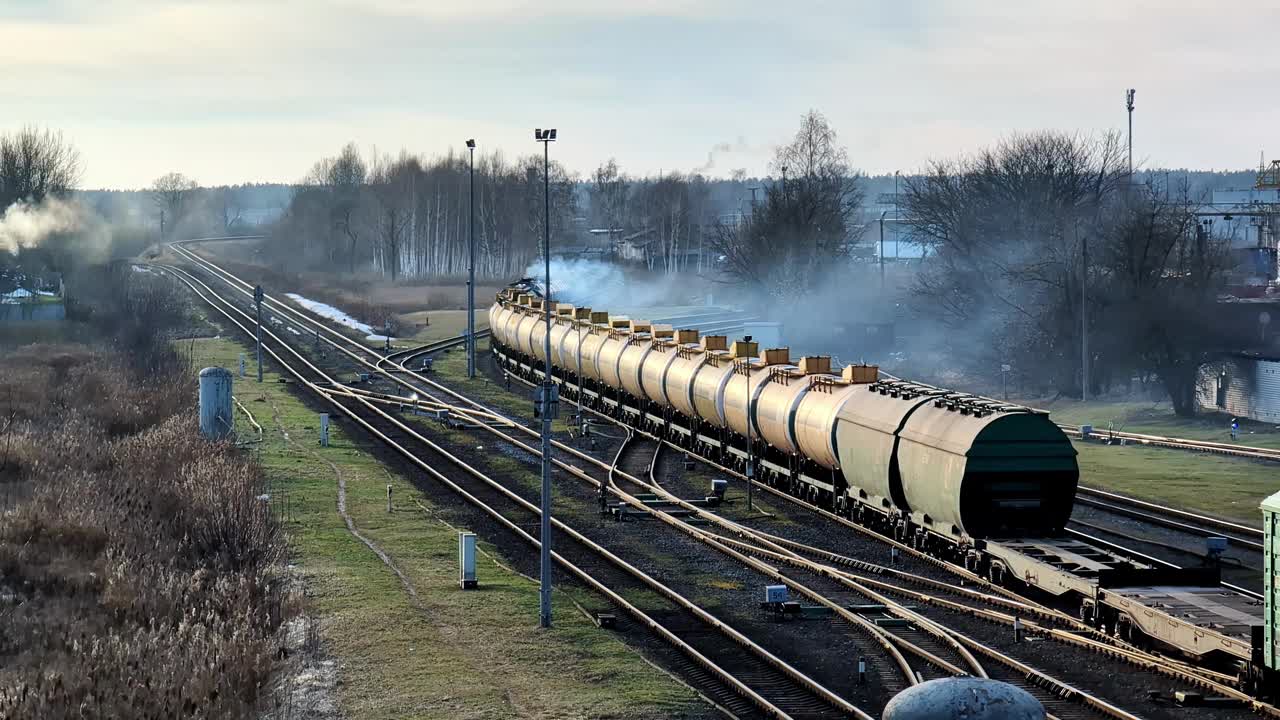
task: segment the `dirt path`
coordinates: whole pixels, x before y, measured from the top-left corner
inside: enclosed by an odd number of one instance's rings
[[[293,440],[281,421],[279,409],[272,400],[272,416],[277,429],[287,444],[330,467],[337,480],[337,494],[336,507],[350,534],[359,540],[374,553],[396,575],[415,607],[421,610],[425,609],[413,584],[407,576],[396,564],[387,553],[375,543],[359,532],[354,521],[348,513],[346,505],[346,479],[339,467],[313,449]]]

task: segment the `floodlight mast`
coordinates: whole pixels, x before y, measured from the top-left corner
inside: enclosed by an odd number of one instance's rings
[[[540,540],[540,627],[550,628],[552,624],[551,587],[551,423],[556,405],[555,386],[552,379],[551,328],[550,232],[549,174],[549,143],[556,140],[556,128],[544,130],[539,128],[535,130],[535,141],[544,143],[544,236],[543,240],[544,272],[543,303],[545,330],[544,338],[545,372],[540,392],[541,436],[541,457]]]
[[[475,215],[474,170],[474,153],[476,144],[474,139],[467,139],[466,146],[469,150],[470,159],[469,176],[469,197],[468,249],[469,259],[467,293],[467,337],[466,341],[467,357],[467,378],[474,378],[476,373],[475,306],[475,261],[474,224]]]

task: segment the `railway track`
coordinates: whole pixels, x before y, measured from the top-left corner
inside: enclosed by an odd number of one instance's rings
[[[1077,699],[1071,707],[1086,707],[1100,715],[1114,717],[1132,717],[1127,714],[1117,709],[1107,707],[1105,703],[1100,706],[1096,705],[1092,705],[1086,700],[1081,703],[1081,699],[1089,697],[1086,693],[1081,693],[1080,691],[1060,683],[1056,683],[1050,678],[1038,676],[1035,672],[1022,665],[1012,658],[1006,656],[1001,663],[997,663],[998,673],[1012,672],[1017,673],[1022,673],[1023,682],[1019,684],[1026,686],[1040,688],[1042,683],[1045,687],[1051,688],[1051,693],[1056,693],[1055,697],[1058,695],[1064,695],[1072,697]],[[772,548],[768,547],[772,541],[767,538],[760,535],[750,536],[748,541],[756,546],[755,554],[758,555],[762,553],[773,553],[772,560],[782,562],[780,561],[785,560],[795,566],[806,568],[810,571],[818,575],[826,577],[826,573],[830,572],[831,568],[821,568],[811,560],[806,560],[796,555],[798,554],[785,548],[775,545]],[[916,636],[921,632],[918,627],[911,629],[912,625],[902,626],[908,628],[903,634],[911,637],[905,638],[899,638],[896,644],[905,647],[904,643],[914,645],[921,653],[938,656],[937,648],[948,647],[954,647],[938,636],[928,635],[932,638],[937,638],[934,642],[939,644],[929,647],[922,647],[923,643],[912,642],[911,638]],[[384,370],[383,365],[399,366],[399,369],[408,374],[413,375],[408,369],[403,367],[403,363],[399,362],[386,363],[387,358],[379,358],[375,361],[377,369]],[[948,660],[943,661],[930,666],[936,669],[940,667],[948,670],[948,672],[953,672],[957,669],[956,665]],[[622,476],[631,476],[623,478],[628,481],[634,481],[642,485],[643,487],[644,483],[636,477],[634,473],[622,473]],[[616,467],[610,471],[610,481],[616,485],[619,475],[616,471]],[[1149,658],[1145,658],[1136,655],[1129,660],[1140,663],[1145,662],[1154,662]],[[724,541],[708,540],[711,542],[721,542],[725,547],[725,549],[734,552],[742,552],[729,547]],[[957,633],[944,633],[942,637],[949,637],[955,642]],[[1029,606],[1025,606],[1029,615],[1034,615],[1037,610]],[[1018,603],[1019,601],[1008,598],[1001,597],[1000,601]],[[362,347],[361,350],[370,355],[374,355],[373,351]],[[672,517],[672,521],[679,524],[688,525],[682,521]],[[648,489],[658,489],[656,481],[650,485]],[[775,490],[763,485],[759,485],[763,489],[771,492]],[[405,398],[398,398],[387,402],[394,402],[397,400],[403,404]],[[781,496],[791,500],[796,500],[788,495],[779,493]],[[810,551],[821,552],[818,548],[809,548]],[[1001,593],[995,593],[991,597],[999,597]],[[457,396],[454,400],[462,401],[461,396]],[[834,597],[836,591],[829,591],[831,596]],[[301,314],[289,308],[289,311],[299,315]],[[460,409],[459,405],[451,406],[456,410]],[[965,639],[970,643],[977,645],[975,641]],[[457,344],[458,340],[452,340],[451,344]],[[742,528],[738,528],[734,532],[741,532]],[[1114,652],[1125,652],[1122,648]],[[960,653],[956,653],[956,657],[963,657]],[[339,334],[328,331],[334,335],[341,337]],[[346,342],[351,342],[346,338],[341,338]],[[696,529],[694,527],[695,532],[705,532]],[[949,668],[944,667],[948,664],[952,666]],[[440,389],[445,389],[441,386],[436,386]],[[1029,682],[1027,678],[1034,678]],[[233,281],[227,280],[228,284]],[[742,540],[738,540],[735,542],[742,542]],[[241,292],[245,292],[242,288]],[[661,447],[660,443],[657,447]],[[971,667],[970,670],[975,669]]]
[[[1018,604],[1018,608],[1012,613],[1002,613],[979,609],[965,609],[960,605],[951,605],[959,613],[968,613],[985,620],[1012,626],[1016,618],[1029,633],[1101,654],[1145,670],[1165,675],[1201,689],[1234,700],[1273,717],[1280,717],[1280,710],[1259,701],[1231,686],[1233,678],[1210,670],[1193,667],[1184,662],[1145,651],[1111,637],[1099,635],[1096,631],[1059,611],[1027,600],[959,567],[919,552],[910,546],[883,536],[782,490],[757,481],[756,488],[807,510],[834,523],[895,547],[902,553],[943,568],[963,578],[965,582],[980,586],[993,595]],[[717,464],[705,458],[698,458],[700,462],[713,466],[718,471],[745,481],[745,477],[735,470]],[[1025,619],[1028,615],[1050,621],[1059,621],[1075,625],[1071,630],[1053,627],[1047,622],[1043,626]],[[922,602],[947,602],[929,594],[918,593],[912,596]],[[603,420],[626,428],[630,427],[611,417],[588,409]],[[913,575],[908,582],[928,585],[936,581]],[[1030,667],[1013,661],[1013,665],[1029,676],[1035,676]],[[1063,687],[1055,690],[1069,697],[1076,697],[1077,690]],[[663,440],[668,447],[678,452],[688,451]],[[903,591],[900,587],[884,587],[888,592]],[[986,598],[984,602],[999,602],[993,598]]]
[[[713,686],[701,688],[734,714],[786,718],[857,717],[871,720],[868,715],[785,662],[710,613],[563,522],[552,519],[560,539],[554,556],[558,565],[623,610],[640,626],[653,632],[682,653],[686,661],[699,669],[693,676],[715,679]],[[335,390],[337,382],[289,346],[287,342],[264,327],[264,336],[273,342],[263,348],[285,372],[406,459],[490,517],[508,533],[535,547],[539,543],[524,528],[537,524],[538,506],[438,445],[361,394]],[[169,268],[203,300],[251,337],[249,315],[223,299],[196,277]],[[658,614],[626,599],[642,590],[658,594],[671,606]],[[702,624],[708,632],[679,632],[673,629]],[[438,469],[444,466],[456,471],[447,475]],[[726,651],[730,645],[747,652]]]
[[[1144,446],[1160,447],[1268,461],[1280,462],[1280,450],[1256,447],[1239,444],[1197,440],[1121,431],[1095,431],[1088,436],[1100,440],[1110,438]],[[1070,436],[1080,439],[1085,439],[1080,425],[1060,424],[1057,426]]]

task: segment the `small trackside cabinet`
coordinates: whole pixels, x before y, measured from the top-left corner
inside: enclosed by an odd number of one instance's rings
[[[459,582],[462,589],[472,589],[477,587],[476,566],[476,535],[469,532],[458,532],[459,560]]]
[[[1270,670],[1280,670],[1280,636],[1277,631],[1277,625],[1280,621],[1280,572],[1276,562],[1280,556],[1280,492],[1265,499],[1261,504],[1263,516],[1265,537],[1264,542],[1264,663]]]

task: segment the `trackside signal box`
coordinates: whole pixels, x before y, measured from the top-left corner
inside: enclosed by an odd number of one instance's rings
[[[466,532],[459,532],[458,536],[459,544],[459,584],[462,589],[473,589],[477,587],[476,566],[476,537],[474,533]]]

